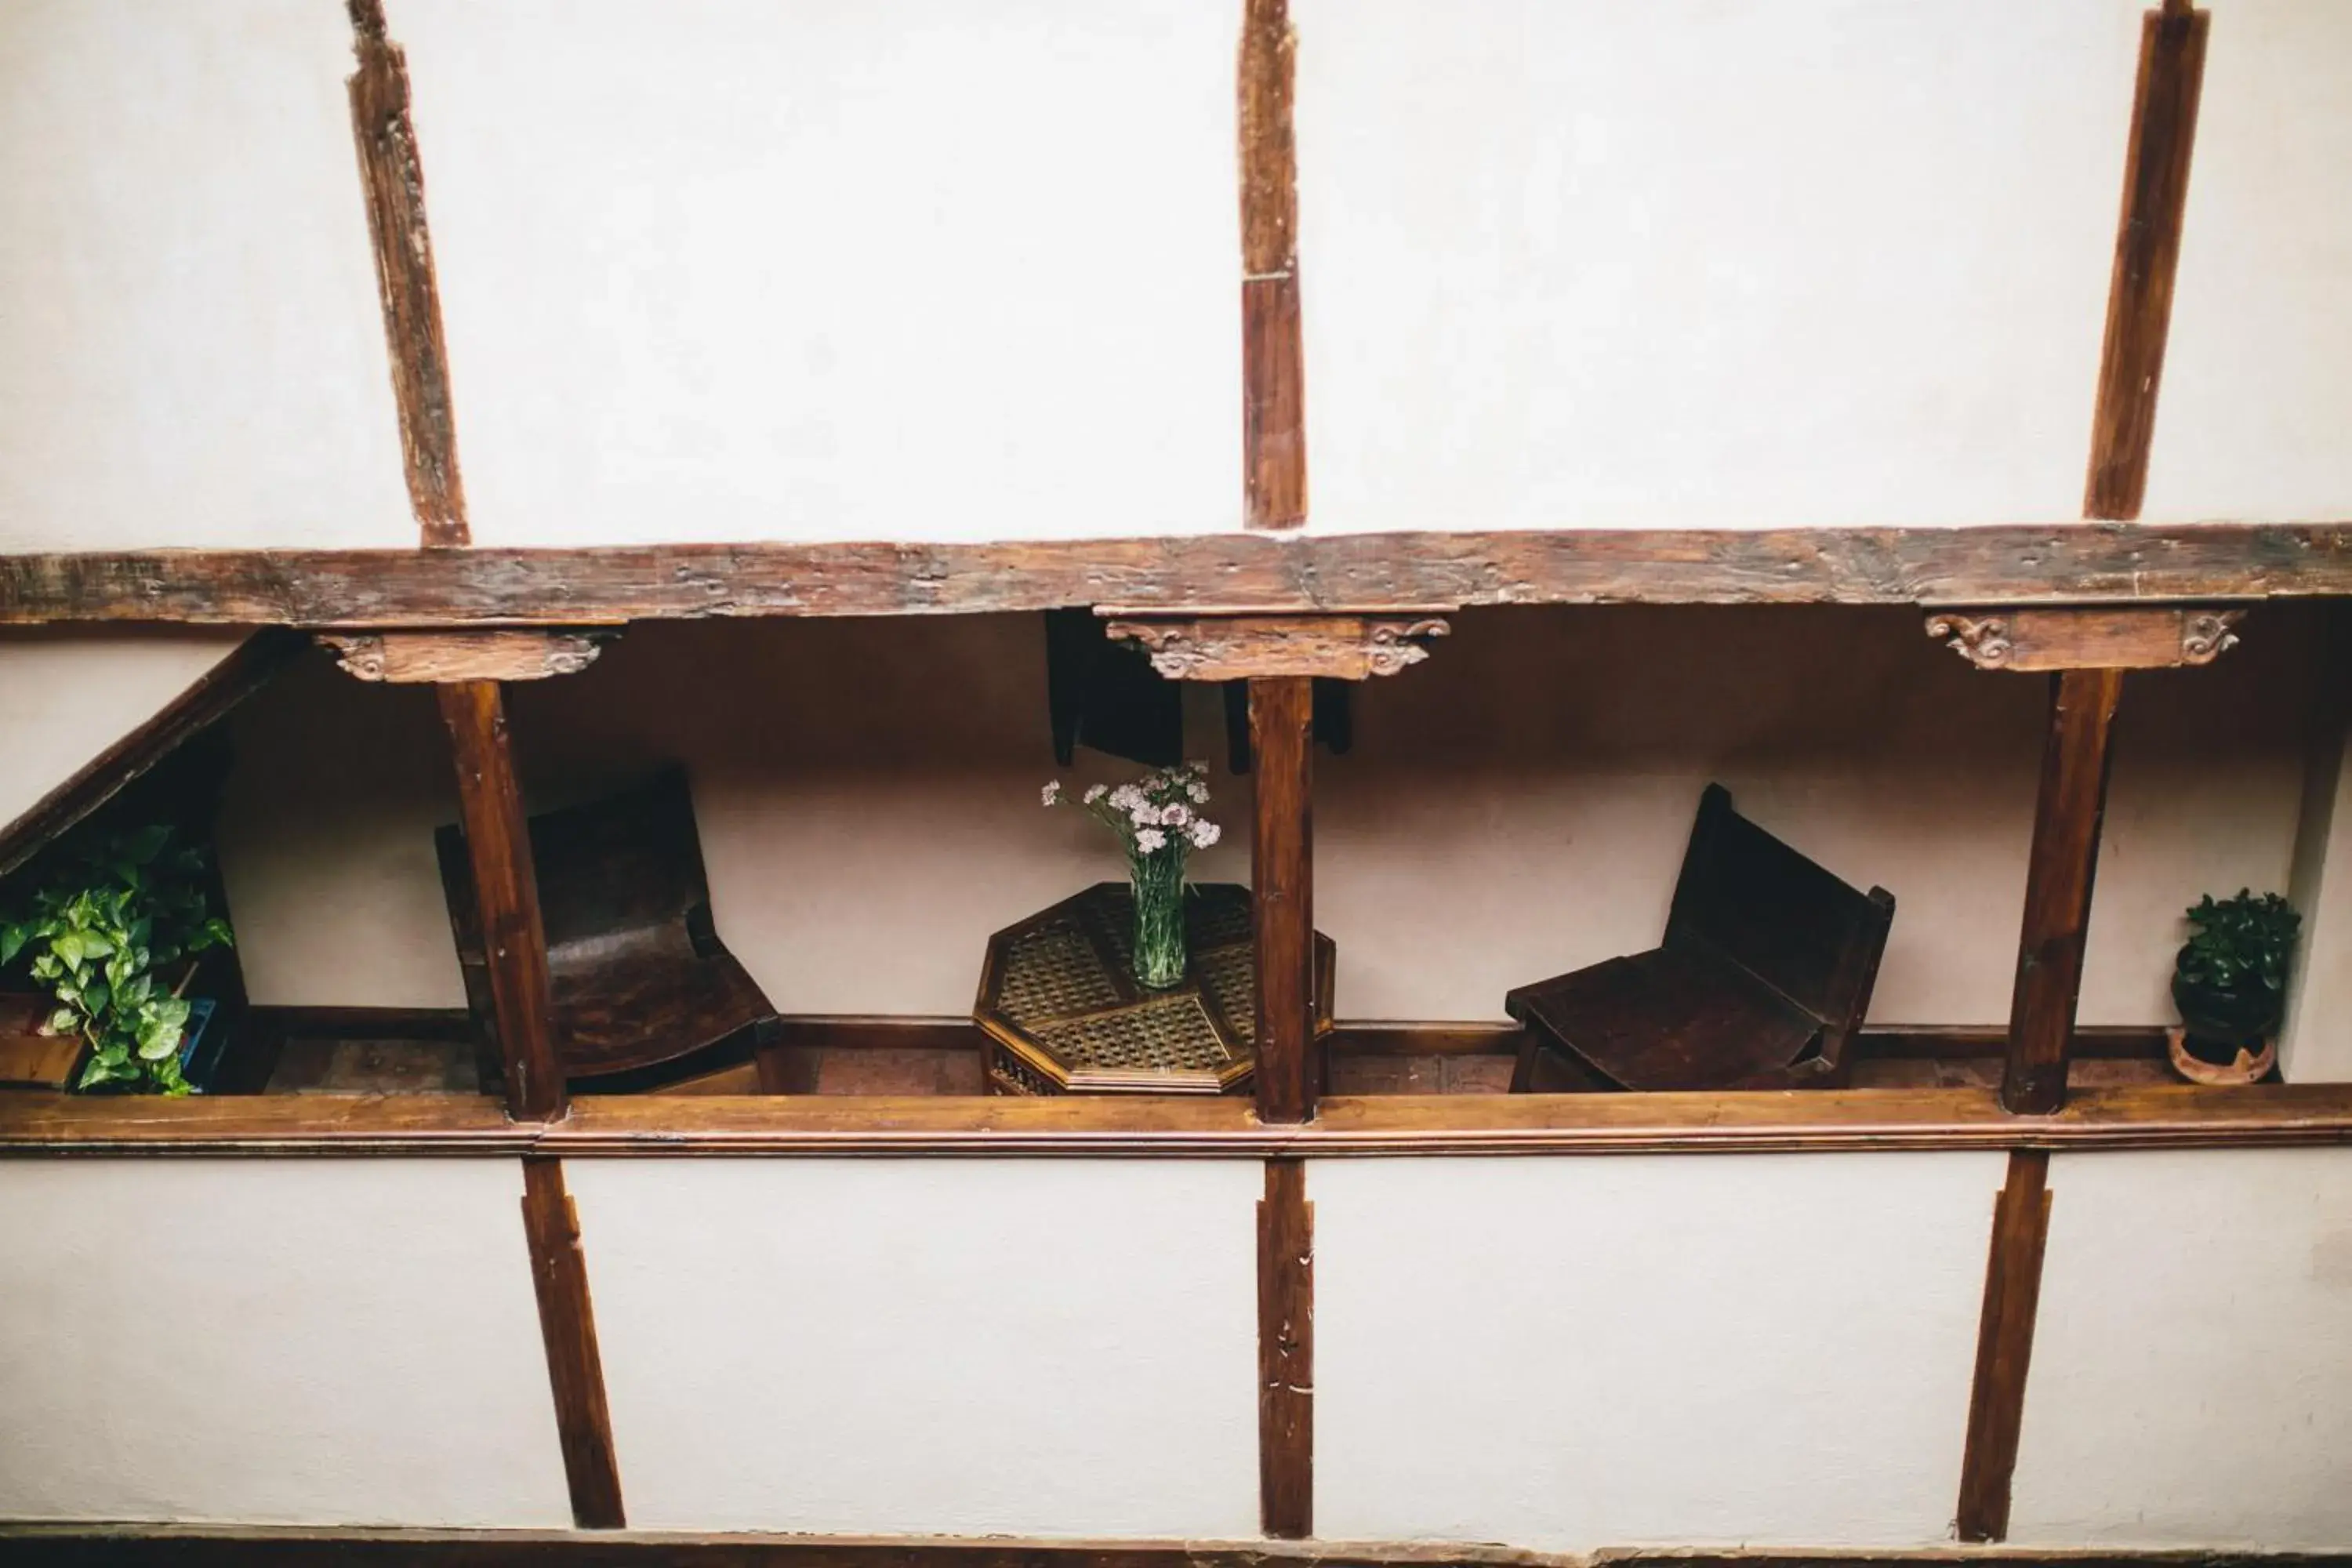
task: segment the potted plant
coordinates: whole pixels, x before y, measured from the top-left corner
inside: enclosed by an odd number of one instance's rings
[[[0,925],[0,966],[26,959],[30,978],[48,991],[57,1005],[46,1023],[50,1032],[79,1034],[85,1045],[74,1087],[80,1090],[186,1094],[192,1088],[183,1069],[193,1018],[199,1029],[211,1004],[184,995],[204,951],[232,944],[230,927],[205,906],[203,848],[173,845],[171,827],[154,826],[90,840],[59,855],[37,880],[26,905]]]
[[[1198,811],[1209,802],[1205,763],[1196,762],[1154,771],[1138,781],[1115,787],[1095,784],[1075,803],[1118,835],[1127,854],[1135,910],[1132,969],[1137,984],[1148,990],[1165,990],[1182,984],[1188,965],[1183,904],[1186,855],[1191,848],[1205,849],[1218,842],[1221,829]],[[1066,803],[1058,780],[1043,786],[1042,802],[1048,807]]]
[[[2179,952],[2170,990],[2183,1022],[2172,1038],[2172,1059],[2184,1076],[2203,1082],[2252,1082],[2266,1075],[2276,1061],[2273,1039],[2283,1016],[2285,983],[2299,930],[2300,915],[2275,892],[2257,897],[2243,889],[2235,897],[2218,901],[2209,894],[2186,912],[2193,935]]]

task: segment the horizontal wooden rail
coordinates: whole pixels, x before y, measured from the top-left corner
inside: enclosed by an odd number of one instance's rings
[[[642,1096],[581,1098],[562,1123],[513,1123],[490,1099],[459,1095],[304,1096],[134,1100],[26,1091],[0,1095],[0,1155],[176,1153],[639,1156],[740,1155],[1024,1155],[1234,1158],[1874,1150],[2174,1148],[2333,1143],[2352,1141],[2352,1084],[2203,1088],[2188,1085],[2083,1089],[2054,1116],[2022,1118],[2003,1111],[1990,1088],[1651,1094],[1325,1096],[1314,1124],[1267,1127],[1239,1097]]]
[[[204,551],[0,555],[0,625],[65,621],[177,622],[364,629],[401,626],[528,625],[580,626],[656,618],[971,613],[1095,605],[1139,613],[1374,612],[1481,605],[1603,602],[1984,605],[2239,599],[2352,595],[2352,522],[2286,525],[2212,522],[2184,526],[2108,523],[1919,529],[1627,530],[1294,536],[1230,534],[979,544],[845,543],[682,544],[560,549]]]

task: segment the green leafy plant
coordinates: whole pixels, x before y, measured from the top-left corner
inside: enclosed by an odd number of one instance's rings
[[[26,956],[30,977],[48,990],[58,1005],[47,1022],[51,1032],[79,1034],[89,1048],[76,1087],[180,1094],[191,1092],[177,1058],[192,1005],[182,994],[196,969],[196,953],[234,943],[228,923],[208,911],[204,888],[205,851],[197,846],[174,845],[170,826],[155,826],[107,837],[61,852],[23,907],[0,926],[0,966]]]
[[[2300,915],[2275,892],[2257,897],[2242,889],[2238,896],[2217,902],[2210,894],[2186,911],[2193,934],[2177,959],[2177,979],[2189,985],[2225,993],[2267,992],[2274,995],[2283,992],[2300,925]]]

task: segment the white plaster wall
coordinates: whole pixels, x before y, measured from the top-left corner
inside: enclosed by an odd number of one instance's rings
[[[414,545],[418,535],[405,497],[394,402],[343,80],[351,68],[349,26],[339,5],[308,0],[5,0],[0,6],[0,551],[87,550],[159,545]]]
[[[2352,1453],[2352,1161],[2342,1149],[2060,1154],[2051,1165],[2052,1218],[2015,1479],[2010,1539],[2012,1545],[2246,1546],[2268,1549],[2352,1550],[2352,1486],[2347,1486],[2347,1453]]]
[[[0,635],[0,731],[7,740],[0,753],[0,823],[11,822],[186,690],[243,643],[243,633],[209,628],[187,628],[151,632],[19,631]]]
[[[1256,1162],[799,1161],[568,1162],[581,1221],[630,1522],[636,1527],[866,1532],[1230,1538],[1257,1533],[1255,1212],[1264,1178]]]
[[[1882,1022],[1997,1024],[2010,1003],[2046,695],[2040,678],[1979,672],[1923,636],[1911,611],[1567,608],[1466,613],[1427,664],[1359,690],[1355,752],[1317,761],[1318,923],[1339,943],[1339,1009],[1348,1017],[1497,1018],[1508,987],[1656,942],[1701,787],[1721,778],[1745,810],[1859,886],[1883,882],[1901,900],[1873,1013]],[[525,782],[539,807],[622,784],[670,760],[688,766],[720,931],[780,1008],[794,1012],[958,1014],[969,1009],[987,933],[1123,867],[1108,837],[1074,812],[1040,810],[1035,788],[1051,775],[1041,628],[1028,616],[635,627],[583,675],[516,689],[511,707]],[[456,1005],[463,1000],[429,841],[457,811],[430,700],[361,689],[320,663],[241,710],[223,856],[257,1000]],[[2134,676],[2125,697],[2082,1005],[2085,1023],[2163,1023],[2181,910],[2202,892],[2287,887],[2303,776],[2303,722],[2319,666],[2307,618],[2276,608],[2248,623],[2246,645],[2209,669]],[[1227,841],[1194,863],[1201,879],[1247,881],[1248,783],[1213,780]],[[1209,691],[1191,710],[1190,749],[1223,763],[1222,717]],[[1086,754],[1073,779],[1118,776],[1123,766]]]
[[[2142,11],[2139,0],[2001,0],[1958,7],[1794,0],[1770,5],[1591,0],[1298,0],[1297,121],[1312,525],[1327,529],[1918,524],[2078,519]]]
[[[2352,9],[2335,0],[2216,0],[2212,16],[2144,519],[2154,521],[2226,518],[2265,521],[2340,520],[2352,513],[2352,446],[2342,437],[2352,410],[2352,215],[2341,197],[2344,170],[2352,164],[2352,104],[2343,86],[2352,58]]]
[[[1492,1542],[1564,1552],[1645,1543],[1901,1547],[1936,1543],[1948,1536],[1957,1492],[1992,1203],[2003,1173],[1998,1152],[1851,1156],[1662,1156],[1316,1163],[1307,1180],[1316,1219],[1317,1531],[1329,1538]]]
[[[520,1215],[521,1177],[514,1161],[11,1161],[0,1170],[0,1518],[310,1523],[567,1527],[570,1513]]]
[[[1241,507],[1238,252],[1233,119],[1236,0],[892,0],[872,5],[643,0],[392,0],[390,24],[410,51],[476,542],[511,544],[690,539],[1014,538],[1194,531],[1237,527]]]

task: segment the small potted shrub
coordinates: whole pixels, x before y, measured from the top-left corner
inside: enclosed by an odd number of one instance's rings
[[[28,977],[48,992],[55,1005],[46,1032],[79,1035],[84,1045],[73,1088],[86,1091],[187,1094],[193,1089],[183,1070],[192,1036],[211,1011],[211,1003],[184,995],[204,952],[233,943],[229,926],[206,907],[204,849],[174,844],[170,827],[156,826],[72,845],[39,875],[26,904],[0,923],[0,966],[24,960]]]
[[[2184,1024],[2172,1037],[2172,1059],[2184,1076],[2201,1082],[2252,1082],[2268,1074],[2276,1060],[2273,1039],[2283,1015],[2285,984],[2301,919],[2285,900],[2273,892],[2258,897],[2242,889],[2236,897],[2218,901],[2209,894],[2185,912],[2193,934],[2179,952],[2170,990]]]

